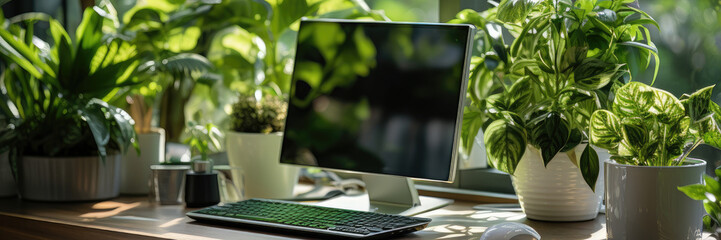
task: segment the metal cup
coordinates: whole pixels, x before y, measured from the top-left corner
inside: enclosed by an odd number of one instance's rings
[[[163,205],[174,205],[183,204],[185,179],[185,174],[190,168],[190,166],[184,165],[153,165],[149,168],[152,170],[151,187],[151,192],[150,201],[157,202]]]

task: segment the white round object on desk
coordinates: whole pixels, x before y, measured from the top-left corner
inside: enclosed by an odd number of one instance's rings
[[[479,240],[540,240],[541,237],[534,229],[527,225],[519,223],[513,222],[507,222],[498,224],[492,226],[485,231]]]

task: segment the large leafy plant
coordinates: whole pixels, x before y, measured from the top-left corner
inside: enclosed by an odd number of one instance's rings
[[[218,73],[222,75],[222,84],[214,85],[210,90],[198,89],[191,100],[192,112],[196,109],[204,113],[197,115],[196,121],[211,121],[228,128],[232,128],[233,120],[227,117],[232,110],[231,106],[238,95],[247,96],[253,95],[257,98],[264,98],[258,95],[273,95],[285,97],[289,91],[299,20],[304,17],[311,18],[361,19],[388,20],[381,12],[372,10],[361,0],[298,0],[294,1],[234,0],[226,0],[214,6],[208,14],[201,19],[203,29],[215,29],[208,46],[207,57],[216,67]],[[215,111],[211,109],[225,109],[225,111]],[[199,101],[211,98],[212,101]]]
[[[580,170],[588,185],[593,189],[598,175],[598,156],[591,146],[587,144],[580,158],[571,150],[586,140],[589,120],[594,110],[608,108],[611,92],[630,78],[636,68],[646,69],[654,56],[658,72],[658,59],[655,48],[649,37],[649,32],[645,24],[657,25],[655,21],[644,12],[627,4],[634,1],[561,0],[557,1],[522,0],[502,0],[498,6],[481,13],[470,10],[461,11],[452,22],[475,24],[479,30],[472,60],[468,95],[472,102],[464,110],[462,138],[464,151],[468,153],[479,129],[483,129],[489,163],[497,169],[513,174],[528,145],[538,148],[545,165],[557,154],[566,152]],[[509,34],[515,39],[508,46],[503,38]]]
[[[126,112],[107,103],[120,96],[124,88],[137,83],[130,78],[139,64],[134,46],[116,35],[117,20],[110,5],[89,8],[84,11],[83,18],[75,33],[76,39],[72,40],[59,22],[45,15],[37,13],[24,14],[8,20],[0,16],[0,54],[5,62],[2,81],[0,116],[9,120],[9,124],[0,134],[0,146],[9,146],[12,158],[23,155],[62,156],[85,156],[98,154],[103,159],[112,152],[125,151],[134,140],[133,121]],[[50,44],[34,36],[34,24],[39,21],[48,21],[51,40]]]
[[[147,84],[141,85],[132,91],[135,95],[144,97],[133,102],[138,103],[147,102],[147,107],[139,112],[145,112],[156,104],[159,111],[159,125],[166,130],[168,141],[179,141],[185,127],[185,108],[197,83],[212,85],[217,78],[207,73],[213,66],[203,55],[199,42],[202,32],[198,19],[207,14],[216,2],[210,1],[173,1],[157,0],[143,3],[136,6],[128,11],[123,18],[121,30],[124,34],[133,36],[132,40],[142,58],[143,62],[140,68],[144,74],[137,76],[141,79],[148,80]],[[135,114],[135,118],[140,121],[143,117]]]
[[[681,165],[692,150],[702,143],[721,149],[721,110],[718,105],[711,100],[713,86],[706,87],[690,95],[683,95],[680,100],[668,92],[637,82],[631,82],[620,88],[617,92],[611,110],[600,110],[593,113],[590,126],[590,140],[595,145],[608,150],[613,160],[623,164],[647,166],[672,166]]]

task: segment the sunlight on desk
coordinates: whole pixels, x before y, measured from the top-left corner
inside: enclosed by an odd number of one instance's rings
[[[167,222],[159,226],[161,228],[165,228],[173,226],[183,222],[183,219],[184,221],[185,217],[180,217]]]
[[[101,210],[106,209],[112,209],[112,210],[101,212],[96,212],[86,213],[79,216],[79,217],[84,218],[105,218],[114,216],[131,209],[139,206],[142,204],[139,202],[127,203],[123,203],[111,201],[101,202],[93,205],[91,209],[97,209]]]

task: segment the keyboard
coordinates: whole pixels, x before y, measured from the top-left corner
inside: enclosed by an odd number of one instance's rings
[[[336,238],[384,238],[403,234],[424,229],[432,220],[428,218],[410,217],[397,215],[349,210],[316,206],[278,200],[258,199],[251,199],[234,203],[220,205],[189,212],[187,216],[198,221],[218,224],[243,226],[276,232],[286,232],[298,234],[305,234]]]

